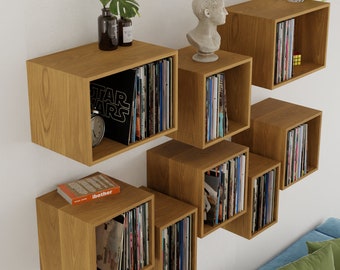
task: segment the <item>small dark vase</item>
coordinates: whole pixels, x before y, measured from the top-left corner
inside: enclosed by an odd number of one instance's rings
[[[131,46],[132,44],[133,38],[133,34],[132,23],[131,19],[123,17],[121,17],[121,19],[119,21],[119,46]]]
[[[103,14],[98,17],[98,42],[99,48],[100,50],[109,51],[114,50],[118,48],[118,27],[117,18],[111,14],[110,10],[108,8],[104,8],[102,9],[102,13]]]

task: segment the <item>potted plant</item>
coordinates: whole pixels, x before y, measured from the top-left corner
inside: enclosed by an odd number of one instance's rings
[[[101,46],[105,40],[100,36],[103,36],[103,32],[108,32],[107,36],[112,36],[107,39],[110,42],[105,42],[110,46],[108,50],[116,49],[118,45],[123,46],[131,46],[133,41],[132,28],[132,22],[130,18],[134,17],[139,14],[139,5],[136,0],[100,0],[103,6],[102,12],[103,11],[102,15],[98,18],[99,34],[99,48],[107,48],[108,46]],[[105,18],[110,20],[109,23],[104,24]],[[111,20],[108,16],[116,15]],[[115,35],[113,34],[114,30],[115,29],[117,34]],[[119,18],[118,23],[114,24],[116,23],[117,17]],[[110,24],[112,29],[110,31]],[[118,30],[116,29],[118,24]],[[118,36],[118,41],[116,37],[116,36]]]
[[[139,4],[134,0],[101,0],[99,1],[103,4],[103,8],[105,8],[109,3],[109,9],[113,15],[119,16],[125,18],[132,18],[139,14]]]

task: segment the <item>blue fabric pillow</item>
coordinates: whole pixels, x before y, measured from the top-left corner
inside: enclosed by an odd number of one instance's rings
[[[271,260],[261,266],[258,270],[271,270],[276,269],[300,258],[303,256],[308,255],[308,250],[306,244],[307,241],[317,242],[318,241],[322,241],[334,239],[330,237],[317,231],[314,230],[307,233],[301,237],[280,253]]]
[[[327,235],[334,238],[340,238],[340,219],[332,217],[330,218],[329,218],[324,222],[318,226],[317,226],[315,230]]]

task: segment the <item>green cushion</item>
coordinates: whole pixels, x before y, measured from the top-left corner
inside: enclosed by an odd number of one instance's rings
[[[340,238],[336,238],[338,239],[334,239],[320,242],[306,242],[308,248],[308,252],[310,253],[314,252],[322,247],[323,247],[330,244],[332,248],[333,252],[334,261],[335,267],[336,270],[340,270]]]
[[[298,260],[288,264],[278,269],[283,270],[335,270],[334,264],[333,253],[331,245],[330,244],[322,247],[314,252],[303,257]]]

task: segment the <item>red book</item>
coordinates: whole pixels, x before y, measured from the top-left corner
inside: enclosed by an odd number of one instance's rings
[[[66,183],[61,184],[57,186],[57,192],[68,202],[73,205],[79,204],[85,202],[111,195],[115,194],[120,193],[120,186],[110,177],[104,174],[98,172],[77,180]]]

